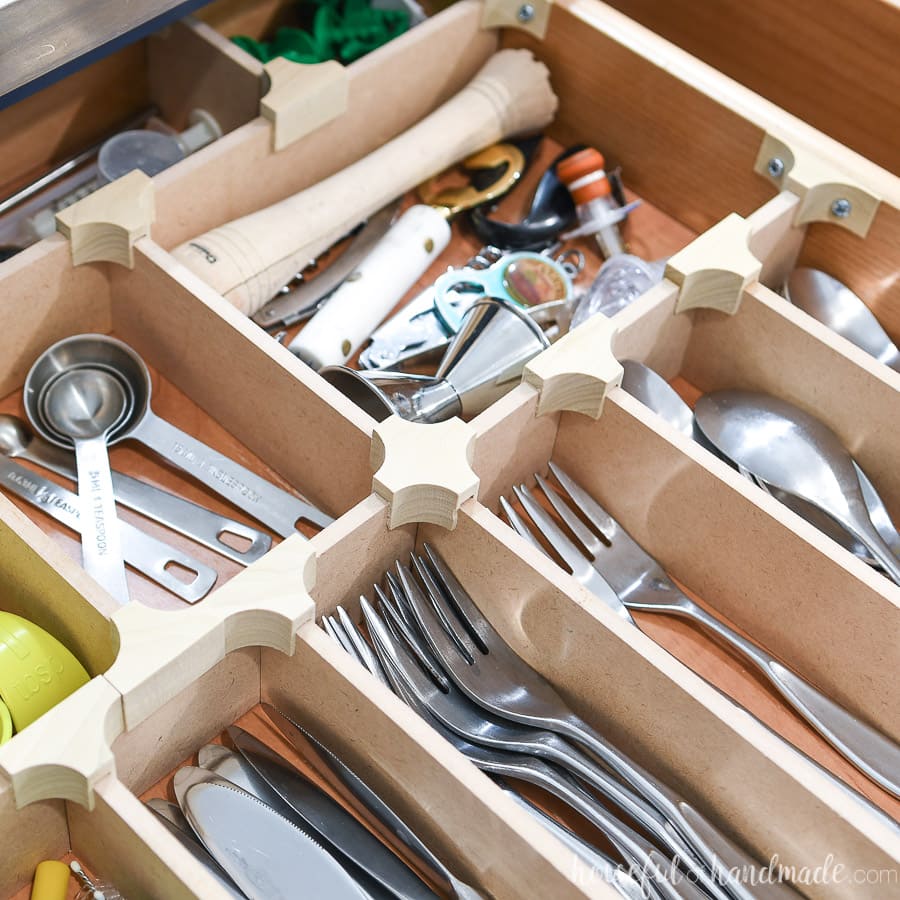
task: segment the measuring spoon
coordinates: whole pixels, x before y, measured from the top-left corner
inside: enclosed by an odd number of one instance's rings
[[[41,421],[67,437],[74,444],[79,498],[82,515],[82,549],[84,568],[122,604],[129,601],[107,445],[110,430],[118,424],[127,410],[128,398],[119,380],[104,370],[79,369],[65,372],[47,384],[40,403],[44,414]]]
[[[188,603],[194,603],[206,596],[216,582],[217,572],[212,568],[123,521],[119,523],[124,559],[135,569]],[[4,455],[0,455],[0,487],[28,502],[77,533],[81,532],[79,497],[72,492],[22,466]],[[195,573],[194,579],[187,584],[175,576],[171,570],[176,567]]]
[[[214,512],[153,485],[145,483],[122,473],[113,470],[112,479],[117,501],[121,504],[188,537],[193,540],[242,565],[248,565],[262,556],[271,548],[272,540],[266,533]],[[9,457],[26,459],[60,475],[75,480],[77,476],[72,455],[31,432],[23,420],[10,414],[0,414],[0,453]],[[221,538],[228,534],[248,540],[250,544],[242,550],[230,546]]]
[[[135,398],[134,410],[111,434],[110,443],[131,439],[141,442],[283,537],[295,534],[297,521],[303,519],[323,528],[334,520],[310,504],[277,487],[243,466],[157,416],[151,408],[152,383],[148,369],[139,355],[125,343],[106,335],[92,334],[64,340],[45,351],[43,369],[58,370],[77,364],[84,365],[103,364],[107,370],[114,370]],[[38,366],[36,363],[26,382],[24,399],[29,415],[35,399],[30,381]]]

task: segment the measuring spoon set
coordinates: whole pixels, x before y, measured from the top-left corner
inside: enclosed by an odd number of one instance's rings
[[[282,537],[293,535],[300,519],[324,528],[332,519],[300,498],[285,491],[156,415],[151,408],[152,377],[142,359],[130,346],[105,334],[84,334],[63,339],[43,352],[25,378],[23,402],[33,433],[22,419],[8,414],[0,415],[0,479],[4,488],[81,534],[84,569],[123,604],[129,600],[125,576],[125,562],[190,604],[209,593],[217,578],[215,569],[117,518],[116,505],[122,504],[245,566],[269,551],[272,541],[269,534],[109,468],[108,447],[125,440],[137,440]],[[77,482],[77,495],[14,461],[23,459]],[[193,572],[193,580],[185,583],[173,573],[175,568]],[[238,550],[225,539],[230,535],[244,545]]]

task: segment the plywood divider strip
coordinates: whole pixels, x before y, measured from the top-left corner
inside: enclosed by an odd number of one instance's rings
[[[661,428],[659,417],[623,391],[616,391],[609,399],[607,412],[598,424],[575,416],[563,417],[555,449],[555,460],[588,490],[671,575],[713,604],[717,610],[839,702],[875,724],[896,740],[900,735],[900,699],[893,687],[900,643],[900,589],[824,537],[814,528],[697,444],[669,428]]]
[[[273,647],[286,654],[293,653],[295,630],[314,617],[314,606],[309,593],[315,581],[315,554],[308,541],[298,535],[287,539],[197,605],[177,613],[178,629],[173,629],[173,613],[157,611],[132,603],[112,617],[119,634],[122,651],[105,678],[122,694],[125,727],[130,730],[231,652],[242,647],[263,645]]]
[[[234,308],[152,241],[144,240],[137,245],[135,269],[129,273],[113,271],[114,317],[115,331],[141,353],[182,390],[313,503],[335,516],[368,495],[371,489],[370,451],[372,419]]]
[[[819,865],[830,852],[848,864],[891,869],[900,858],[900,841],[887,821],[870,813],[839,785],[783,741],[617,617],[560,570],[548,564],[484,507],[472,502],[464,507],[458,528],[449,534],[425,525],[418,536],[433,543],[505,639],[536,668],[546,675],[586,720],[598,724],[603,734],[694,802],[723,829],[768,861],[775,852],[783,865]],[[590,420],[566,414],[584,424]]]
[[[394,414],[377,425],[374,430],[371,456],[374,492],[390,505],[389,528],[415,522],[426,521],[451,529],[455,527],[458,509],[463,502],[477,495],[480,480],[471,467],[474,449],[475,433],[471,426],[457,418],[433,424],[409,422]]]
[[[613,898],[616,892],[596,878],[589,886],[576,886],[569,876],[577,869],[574,856],[512,802],[493,783],[432,730],[430,726],[332,642],[320,628],[310,624],[298,636],[305,647],[291,659],[264,651],[262,662],[263,699],[300,717],[342,753],[342,758],[417,827],[417,834],[437,851],[460,876],[481,884],[496,897],[549,896]]]
[[[350,88],[346,113],[279,153],[271,152],[270,123],[258,118],[207,147],[156,178],[159,223],[153,234],[168,249],[223,223],[269,205],[319,181],[380,146],[423,117],[463,87],[497,47],[497,34],[480,29],[481,5],[477,0],[465,0],[426,22],[347,67]],[[398,91],[397,84],[416,89]]]
[[[94,787],[101,778],[115,770],[110,744],[124,727],[121,699],[118,691],[102,676],[98,676],[51,709],[0,749],[0,768],[11,781],[17,807],[23,807],[41,800],[67,799],[91,809],[94,804]]]

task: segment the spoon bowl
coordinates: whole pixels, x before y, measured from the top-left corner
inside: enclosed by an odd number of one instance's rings
[[[871,521],[853,459],[833,431],[813,416],[790,403],[763,393],[728,389],[700,397],[695,409],[696,421],[708,439],[729,458],[769,485],[800,497],[830,515],[866,547],[893,580],[900,584],[900,563]]]
[[[900,349],[895,345],[878,320],[861,298],[841,282],[821,270],[799,266],[792,271],[785,284],[783,293],[790,302],[896,371],[900,372]]]
[[[90,365],[92,349],[103,336],[85,335],[69,338],[52,346],[33,365],[26,379],[24,398],[27,413],[35,430],[50,443],[75,449],[84,568],[121,603],[127,603],[129,598],[108,450],[113,431],[134,415],[135,406],[122,380],[111,371],[107,360],[101,358],[98,365]]]
[[[624,374],[621,387],[675,427],[739,470],[746,478],[787,506],[832,539],[871,565],[878,566],[877,561],[869,554],[868,550],[827,513],[799,497],[773,487],[736,464],[707,439],[695,421],[693,412],[666,380],[654,370],[643,364],[632,360],[622,360]],[[871,518],[885,539],[891,543],[892,532],[896,536],[888,515],[877,493],[862,471],[857,470]]]
[[[68,437],[72,442],[89,440],[107,435],[128,413],[128,398],[120,381],[105,370],[81,368],[64,372],[52,381],[43,393],[41,407],[45,420],[58,432]]]
[[[45,394],[49,391],[55,379],[66,372],[86,369],[105,372],[118,379],[127,399],[127,407],[121,418],[110,431],[107,443],[112,444],[123,439],[128,430],[134,427],[149,407],[151,384],[150,373],[140,358],[127,344],[103,334],[86,334],[66,338],[49,347],[34,364],[26,379],[23,398],[27,415],[32,424],[44,438],[60,446],[71,448],[71,440],[54,427],[50,429],[41,408]]]
[[[622,360],[623,371],[622,388],[660,416],[688,437],[694,437],[694,417],[691,409],[669,383],[653,369],[639,362],[632,360]]]

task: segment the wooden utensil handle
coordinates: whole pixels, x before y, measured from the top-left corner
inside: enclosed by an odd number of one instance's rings
[[[557,106],[546,67],[525,50],[503,50],[494,55],[464,89],[416,125],[361,160],[313,186],[267,208],[228,223],[177,247],[172,254],[246,314],[252,315],[310,261],[372,213],[426,179],[480,149],[509,136],[542,128],[551,120]]]

